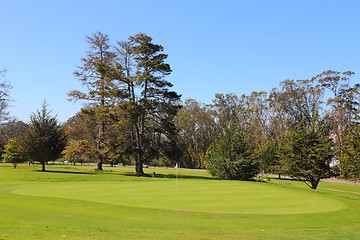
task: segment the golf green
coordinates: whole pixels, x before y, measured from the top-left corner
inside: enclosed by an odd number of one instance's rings
[[[315,192],[290,189],[285,188],[281,189],[277,186],[252,182],[207,180],[181,180],[177,187],[174,178],[172,181],[156,180],[151,181],[133,181],[77,182],[29,184],[25,186],[12,191],[13,193],[17,194],[78,200],[132,207],[187,211],[214,213],[257,214],[296,214],[317,213],[343,210],[348,206],[342,202]]]

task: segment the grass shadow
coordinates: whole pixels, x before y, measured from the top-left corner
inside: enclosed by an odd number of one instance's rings
[[[165,178],[172,179],[176,178],[176,175],[174,174],[167,174],[155,173],[155,175],[149,174],[137,175],[139,174],[134,173],[126,172],[128,173],[123,173],[120,175],[129,176],[133,176],[149,178],[153,177],[156,178]],[[211,180],[213,179],[212,177],[204,176],[187,175],[183,175],[179,174],[178,177],[178,178],[183,179],[198,179],[207,180]]]
[[[199,179],[208,180],[212,180],[213,178],[209,176],[202,176],[186,175],[180,175],[182,174],[178,175],[178,178],[185,179]],[[155,177],[158,178],[176,178],[176,175],[174,174],[155,174]]]
[[[36,172],[40,172],[55,173],[73,174],[86,175],[92,175],[95,173],[85,172],[80,172],[72,171],[56,170],[45,170],[47,171],[36,170]]]

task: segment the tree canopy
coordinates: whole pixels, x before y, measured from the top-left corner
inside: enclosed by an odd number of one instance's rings
[[[47,106],[46,102],[44,102],[41,110],[34,113],[31,116],[29,127],[22,137],[22,143],[23,153],[29,160],[33,161],[37,161],[41,163],[42,167],[42,171],[45,171],[45,165],[47,162],[56,160],[64,149],[66,145],[67,140],[62,128],[61,129],[56,118],[51,116]]]
[[[9,120],[9,113],[7,110],[10,101],[9,90],[11,89],[11,85],[2,78],[6,75],[5,74],[6,70],[4,69],[5,70],[0,70],[0,122]]]
[[[169,146],[168,142],[172,142],[171,147],[176,145],[176,133],[173,119],[180,107],[180,95],[170,89],[173,85],[164,78],[171,73],[170,65],[165,62],[167,55],[163,53],[163,47],[158,44],[154,44],[151,37],[142,33],[129,37],[128,41],[118,42],[116,47],[110,46],[108,35],[98,32],[87,38],[91,48],[82,60],[83,64],[75,74],[85,85],[89,86],[89,92],[85,93],[75,90],[70,92],[69,96],[75,100],[85,100],[90,101],[93,107],[88,113],[92,113],[98,123],[96,140],[97,144],[96,149],[99,160],[97,169],[101,170],[104,158],[109,157],[106,151],[120,145],[133,155],[136,163],[135,169],[137,174],[143,174],[143,164],[155,157],[166,152],[163,148]],[[127,126],[128,133],[122,136],[128,136],[129,144],[122,141],[123,145],[118,141],[110,141],[114,126]]]
[[[232,124],[227,130],[226,128],[224,135],[215,140],[215,142],[211,145],[207,151],[206,156],[206,161],[207,167],[211,174],[216,177],[220,179],[245,180],[249,180],[253,178],[258,174],[260,170],[260,166],[258,161],[251,157],[252,153],[252,149],[246,141],[242,132],[237,129]]]
[[[16,165],[23,162],[27,160],[26,159],[21,153],[19,141],[17,138],[12,138],[8,140],[6,146],[5,144],[4,152],[3,156],[2,156],[5,162],[12,163],[15,169],[18,166]]]

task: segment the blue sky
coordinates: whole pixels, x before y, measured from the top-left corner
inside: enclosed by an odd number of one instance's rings
[[[28,121],[30,114],[40,108],[45,98],[53,114],[57,115],[59,121],[63,122],[80,110],[82,103],[67,102],[67,93],[72,90],[81,88],[81,84],[73,75],[88,47],[85,36],[98,31],[108,34],[112,42],[126,40],[129,36],[142,32],[152,36],[154,42],[163,45],[173,72],[168,78],[174,85],[173,90],[183,95],[183,99],[192,98],[204,103],[211,103],[216,93],[248,94],[252,91],[269,91],[274,87],[278,87],[280,81],[287,79],[307,79],[327,69],[342,71],[351,70],[359,74],[353,78],[353,83],[359,82],[360,66],[360,1],[305,0],[301,1],[283,0],[251,0],[246,1],[236,0],[131,0],[98,1],[88,0],[49,0],[45,1],[17,0],[0,0],[0,69],[7,68],[6,78],[12,85],[11,96],[14,100],[10,109],[11,114],[20,120]]]

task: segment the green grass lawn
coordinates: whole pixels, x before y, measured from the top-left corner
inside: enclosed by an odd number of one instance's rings
[[[149,173],[156,171],[156,178],[132,176],[133,168],[108,167],[102,172],[95,171],[93,166],[47,165],[48,172],[39,172],[39,166],[20,165],[16,170],[9,165],[0,164],[0,239],[360,239],[360,185],[355,185],[321,182],[318,190],[311,190],[303,183],[295,181],[271,181],[267,183],[256,182],[226,181],[213,180],[205,171],[179,170],[179,178],[176,182],[175,169],[144,169]]]

